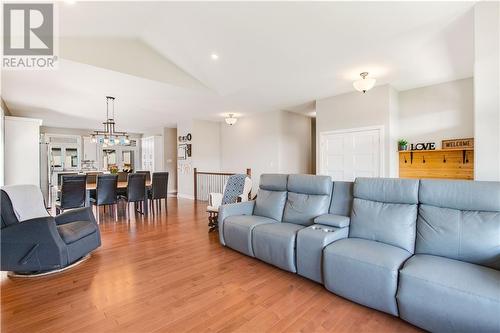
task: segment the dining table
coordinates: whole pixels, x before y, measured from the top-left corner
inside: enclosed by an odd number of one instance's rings
[[[151,180],[146,180],[146,184],[145,185],[146,187],[144,201],[144,206],[143,211],[144,215],[148,215],[148,206],[149,208],[148,201],[149,199],[148,194],[148,190],[151,189],[152,184]],[[87,183],[86,186],[85,207],[90,207],[90,191],[92,190],[96,190],[97,186],[97,183]],[[121,181],[117,182],[117,189],[126,189],[128,184],[128,181]],[[61,190],[61,186],[59,186],[58,188],[59,192]]]

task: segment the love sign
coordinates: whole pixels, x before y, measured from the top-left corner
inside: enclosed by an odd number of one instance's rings
[[[410,149],[413,150],[435,150],[435,143],[433,142],[430,142],[426,143],[421,143],[411,144]]]

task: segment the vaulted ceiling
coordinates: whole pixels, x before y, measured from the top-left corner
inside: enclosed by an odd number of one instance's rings
[[[220,119],[222,113],[235,112],[241,114],[282,109],[306,112],[316,99],[352,91],[352,83],[363,70],[377,78],[377,85],[390,84],[401,90],[473,76],[473,2],[78,2],[72,5],[59,3],[60,68],[52,71],[2,71],[2,97],[15,115],[43,118],[47,126],[97,128],[104,117],[105,95],[116,95],[117,124],[124,130],[140,132],[157,126],[174,126],[180,121],[191,118]],[[211,54],[218,54],[218,60],[212,59]]]

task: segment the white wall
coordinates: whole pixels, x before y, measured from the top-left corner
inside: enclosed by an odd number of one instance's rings
[[[312,159],[311,145],[312,119],[303,115],[285,111],[280,112],[281,118],[282,134],[281,139],[279,171],[282,173],[309,173],[313,172],[311,159]]]
[[[194,167],[201,171],[220,171],[221,167],[220,152],[220,123],[216,122],[199,120],[187,121],[178,123],[177,136],[184,136],[191,132],[192,138],[191,142],[181,142],[183,143],[192,143],[192,156],[184,160],[178,160],[177,166],[178,166],[177,184],[179,197],[188,198],[192,199],[194,195]]]
[[[317,148],[316,161],[316,171],[319,172],[319,137],[321,132],[345,129],[349,129],[374,126],[383,126],[385,141],[382,148],[385,150],[384,159],[384,168],[381,176],[390,176],[390,155],[396,153],[391,151],[390,138],[390,117],[395,101],[391,102],[391,97],[395,97],[390,85],[384,85],[375,88],[364,94],[356,91],[327,98],[316,101],[316,144]]]
[[[193,165],[192,158],[188,157],[186,160],[177,160],[177,187],[178,197],[193,199]],[[180,121],[177,126],[177,136],[184,136],[192,132],[193,126],[192,121]],[[179,144],[180,142],[176,142]]]
[[[398,92],[394,88],[390,87],[389,90],[389,123],[388,121],[389,130],[386,137],[389,142],[388,146],[389,148],[389,152],[388,156],[389,160],[389,177],[399,177],[399,156],[397,152],[398,148],[398,144],[397,143],[400,129],[399,128],[400,107],[399,96]]]
[[[311,151],[311,118],[285,111],[275,111],[259,113],[238,119],[237,125],[229,126],[224,123],[221,124],[221,166],[223,171],[244,173],[248,167],[252,169],[253,189],[254,193],[258,188],[259,180],[261,173],[311,173],[310,155]]]
[[[475,40],[474,67],[474,110],[475,158],[474,173],[475,180],[493,180],[500,181],[500,3],[493,1],[483,1],[477,3],[474,8],[474,36]]]
[[[399,122],[398,135],[403,138],[407,139],[410,143],[427,142],[436,142],[436,149],[441,148],[441,140],[446,139],[466,138],[474,136],[474,119],[473,78],[468,78],[435,85],[399,92]]]
[[[221,171],[221,159],[220,136],[220,129],[221,123],[212,121],[194,120],[193,123],[193,129],[192,133],[193,137],[192,141],[193,145],[192,147],[193,151],[193,166],[199,170],[197,171],[216,172]]]
[[[177,128],[163,128],[164,148],[164,161],[165,171],[169,172],[169,177],[168,192],[177,192]]]

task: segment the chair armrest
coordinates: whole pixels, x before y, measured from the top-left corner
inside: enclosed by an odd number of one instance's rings
[[[339,228],[343,228],[349,226],[350,224],[350,217],[346,216],[331,214],[327,214],[316,217],[314,220],[314,223],[319,224],[331,226]]]
[[[222,193],[210,193],[209,196],[209,206],[210,206],[217,209],[221,204],[222,203],[223,195]]]
[[[2,228],[0,235],[1,239],[1,263],[2,270],[25,271],[46,270],[60,267],[66,265],[68,260],[67,257],[66,245],[58,233],[54,217],[49,216],[32,219]]]
[[[97,224],[93,213],[91,207],[82,207],[84,208],[79,208],[68,211],[56,216],[55,219],[57,225],[61,225],[72,222],[79,221],[89,221],[93,222]]]
[[[223,205],[219,207],[218,220],[219,236],[221,244],[225,246],[225,239],[224,241],[223,231],[224,221],[227,217],[231,216],[242,215],[252,215],[254,209],[255,201],[245,201],[247,202],[236,203]]]

